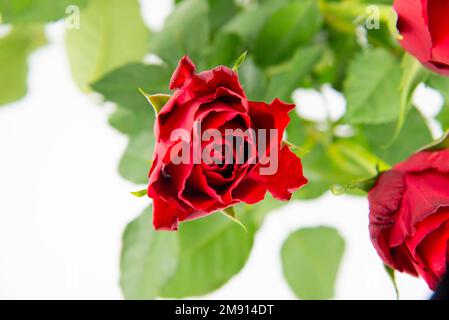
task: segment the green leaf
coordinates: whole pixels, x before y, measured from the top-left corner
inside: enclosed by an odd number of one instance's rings
[[[395,270],[386,265],[384,265],[385,270],[387,273],[394,287],[397,300],[399,300],[400,297],[399,290],[396,279]]]
[[[118,67],[131,62],[140,62],[146,53],[148,47],[149,33],[140,15],[140,8],[137,0],[91,0],[85,10],[81,11],[80,24],[80,29],[68,30],[66,38],[67,50],[73,76],[78,86],[84,91],[88,91],[89,85],[97,80],[107,73]]]
[[[238,35],[245,43],[253,45],[257,36],[264,23],[269,16],[273,10],[272,6],[264,5],[262,6],[252,6],[241,12],[223,26],[222,31],[226,33]]]
[[[401,68],[396,59],[383,49],[367,49],[361,54],[357,56],[350,65],[348,75],[344,87],[344,92],[347,99],[347,111],[345,118],[349,123],[356,124],[374,124],[390,122],[394,120],[399,116],[401,95],[399,90],[401,78]]]
[[[151,50],[160,57],[172,66],[176,66],[180,58],[187,54],[193,61],[201,62],[203,60],[204,50],[208,45],[210,33],[210,28],[208,16],[209,12],[208,3],[203,0],[185,0],[176,6],[175,10],[167,19],[164,28],[161,32],[155,34],[151,42]]]
[[[211,51],[207,60],[208,61],[207,66],[209,68],[213,68],[219,65],[232,65],[235,61],[235,57],[239,55],[244,49],[242,43],[240,39],[236,34],[232,34],[219,32],[215,37],[212,46]]]
[[[416,151],[432,141],[432,135],[424,117],[413,107],[408,113],[403,129],[394,143],[385,149],[386,144],[391,141],[391,138],[394,134],[397,127],[397,123],[393,122],[375,125],[366,125],[361,127],[361,131],[366,138],[369,145],[373,152],[390,165],[396,164],[406,159]]]
[[[144,91],[143,89],[139,88],[140,93],[144,96],[152,107],[156,115],[158,114],[165,105],[171,98],[173,96],[166,94],[150,94]]]
[[[160,289],[173,274],[176,269],[179,251],[178,236],[175,232],[155,232],[152,225],[152,220],[151,207],[149,207],[137,218],[128,225],[123,235],[123,243],[121,255],[121,269],[120,284],[124,295],[126,299],[153,299],[158,296]]]
[[[287,101],[291,101],[291,95],[292,93],[310,73],[321,57],[323,52],[322,48],[318,46],[313,46],[309,47],[303,47],[298,49],[292,59],[284,65],[267,70],[268,72],[273,74],[270,81],[266,96],[266,100],[270,100],[277,98]]]
[[[238,72],[240,67],[244,62],[247,56],[248,52],[249,51],[245,51],[238,57],[234,64],[232,68],[233,71]]]
[[[152,157],[154,144],[154,137],[152,132],[154,121],[154,113],[145,98],[139,92],[138,88],[143,87],[148,91],[157,92],[169,92],[168,85],[170,78],[170,74],[167,68],[163,66],[136,64],[130,64],[119,68],[107,74],[101,79],[93,84],[92,88],[103,95],[106,100],[118,104],[117,110],[111,116],[109,120],[112,126],[124,133],[130,135],[130,140],[127,148],[120,162],[119,169],[119,173],[126,179],[138,184],[143,184],[147,183],[150,166],[150,161]]]
[[[209,8],[209,21],[211,30],[211,34],[214,34],[218,30],[228,21],[235,15],[239,12],[239,8],[234,0],[208,0]]]
[[[399,118],[397,124],[396,129],[389,144],[389,145],[393,144],[398,137],[404,125],[407,114],[411,106],[412,96],[417,86],[422,82],[426,80],[430,73],[426,68],[424,68],[420,62],[412,56],[408,54],[405,54],[402,64],[403,73],[400,87],[401,93]]]
[[[238,205],[236,209],[248,227],[248,233],[243,232],[236,224],[228,219],[224,219],[217,213],[194,221],[182,223],[178,232],[154,232],[151,221],[151,208],[145,210],[141,216],[129,224],[123,236],[123,245],[121,257],[121,286],[126,298],[131,299],[151,299],[158,296],[179,297],[187,297],[203,295],[217,289],[242,269],[249,255],[254,239],[254,235],[268,212],[283,205],[281,202],[269,198],[253,206]]]
[[[291,57],[298,46],[309,43],[315,34],[319,31],[322,20],[316,1],[312,0],[302,0],[287,4],[274,12],[263,26],[258,36],[254,50],[255,61],[262,66],[276,64]]]
[[[204,295],[219,288],[242,269],[248,258],[254,241],[254,236],[264,217],[269,211],[282,205],[279,201],[268,199],[252,206],[240,205],[235,208],[248,230],[246,234],[239,226],[229,219],[224,219],[220,214],[213,214],[205,218],[180,224],[179,232],[179,240],[180,250],[178,267],[175,274],[161,291],[161,296],[165,297],[178,298]]]
[[[165,66],[151,65],[137,64],[129,64],[116,69],[106,75],[91,85],[92,89],[102,94],[107,101],[113,102],[125,108],[135,111],[141,111],[150,109],[146,100],[139,92],[139,88],[143,88],[145,91],[157,93],[169,93],[168,87],[170,79],[170,73]]]
[[[113,127],[119,131],[124,134],[131,135],[135,135],[145,130],[152,127],[154,122],[154,112],[150,108],[140,111],[130,109],[119,106],[117,106],[115,112],[110,115],[109,120],[109,124]]]
[[[345,247],[344,239],[340,235],[337,230],[327,227],[318,227],[299,230],[290,235],[283,245],[281,254],[283,266],[284,275],[290,287],[299,299],[330,299],[334,297],[334,288],[338,272]]]
[[[154,137],[151,130],[145,130],[138,134],[130,137],[129,143],[121,160],[119,166],[119,172],[122,177],[137,184],[146,184],[148,181],[148,175],[151,165],[151,161],[154,149]]]
[[[32,51],[46,43],[43,27],[39,26],[29,26],[25,27],[14,27],[11,32],[5,36],[0,38],[0,106],[6,104],[13,102],[22,98],[26,95],[27,89],[28,63],[28,56]]]
[[[241,67],[239,71],[239,78],[245,91],[247,95],[248,99],[255,101],[260,101],[264,100],[268,84],[268,80],[266,76],[262,70],[255,64],[250,56],[249,56]]]
[[[87,4],[89,0],[56,0],[58,1],[50,0],[2,0],[0,3],[0,13],[4,23],[12,24],[25,23],[42,23],[55,21],[71,13],[68,9],[71,6],[76,6],[80,9],[84,8]]]
[[[449,78],[435,74],[431,74],[427,80],[427,84],[431,87],[439,91],[443,97],[444,101],[443,107],[440,113],[437,118],[440,122],[444,130],[449,129]]]

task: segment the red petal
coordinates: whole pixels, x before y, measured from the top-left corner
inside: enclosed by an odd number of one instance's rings
[[[267,187],[266,180],[261,177],[257,174],[257,169],[255,169],[244,179],[238,184],[232,192],[232,198],[235,200],[244,202],[248,204],[254,204],[264,199],[265,195],[267,191]]]
[[[196,67],[193,62],[192,62],[188,56],[184,56],[179,62],[178,66],[174,73],[173,74],[170,83],[170,90],[172,90],[180,88],[191,78],[195,71]]]
[[[178,229],[178,223],[180,220],[188,214],[176,206],[173,202],[167,202],[160,198],[153,200],[153,225],[156,230],[166,230],[173,231]]]
[[[439,151],[426,151],[420,152],[415,154],[405,161],[395,166],[395,170],[407,172],[415,172],[424,171],[429,169],[433,169],[442,172],[449,172],[449,150],[441,150]]]
[[[448,247],[449,231],[449,223],[447,222],[439,228],[428,235],[417,248],[417,254],[421,259],[421,264],[417,269],[420,274],[426,281],[431,289],[436,289],[440,278],[446,273],[446,260]]]
[[[290,200],[292,193],[308,182],[303,173],[302,164],[300,158],[295,155],[288,147],[283,147],[279,153],[278,162],[278,169],[275,175],[267,176],[268,184],[268,189],[274,197],[280,200]]]
[[[447,67],[447,71],[449,71],[449,20],[447,17],[449,10],[449,1],[432,1],[427,1],[427,12],[429,19],[429,27],[432,39],[433,48],[432,51],[432,60],[436,62],[444,63]]]
[[[369,229],[372,243],[382,260],[387,264],[398,269],[400,267],[395,264],[390,252],[389,237],[390,231],[394,224],[393,216],[400,205],[402,194],[405,189],[404,182],[404,173],[392,170],[381,174],[372,190],[369,192],[368,196],[370,212],[369,217],[370,222]]]
[[[404,49],[411,53],[424,63],[431,59],[431,47],[432,43],[427,23],[427,17],[425,8],[423,8],[421,0],[396,0],[394,3],[394,8],[398,15],[398,22],[397,26],[399,31],[403,38],[400,42]]]

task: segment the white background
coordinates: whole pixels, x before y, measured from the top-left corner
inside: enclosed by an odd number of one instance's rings
[[[88,96],[78,91],[71,77],[64,46],[64,30],[61,22],[47,27],[50,44],[35,52],[30,59],[29,93],[25,99],[0,109],[0,298],[61,299],[122,299],[118,284],[121,234],[127,223],[141,212],[148,200],[137,199],[128,194],[137,187],[125,181],[117,173],[118,162],[126,146],[126,139],[106,123],[113,106],[101,104],[98,96]],[[326,195],[319,200],[293,203],[270,215],[257,235],[253,252],[243,271],[222,288],[207,297],[215,299],[229,298],[234,299],[292,299],[294,296],[283,279],[279,255],[281,245],[290,232],[305,226],[327,225],[336,227],[345,239],[347,247],[338,279],[336,299],[395,299],[394,290],[369,240],[368,229],[368,205],[366,199]],[[172,5],[170,1],[160,0],[142,1],[145,20],[153,28],[160,28]],[[430,292],[423,281],[399,274],[399,285],[402,298],[427,298]],[[320,113],[313,97],[304,95],[303,112],[313,114]]]

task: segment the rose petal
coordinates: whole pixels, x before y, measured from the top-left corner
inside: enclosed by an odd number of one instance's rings
[[[153,199],[153,225],[156,230],[168,230],[173,231],[178,229],[178,223],[187,213],[182,210],[178,207],[172,202],[165,201],[161,198]]]
[[[427,10],[430,33],[432,38],[432,59],[435,61],[445,62],[447,66],[449,63],[449,20],[447,16],[449,12],[449,1],[444,0],[440,1],[435,0],[431,1],[427,1]]]
[[[267,176],[268,184],[268,191],[276,198],[280,200],[290,200],[292,193],[299,189],[299,188],[304,185],[309,181],[304,177],[301,160],[286,146],[279,152],[278,167],[277,172],[273,175]]]
[[[430,169],[437,170],[443,172],[449,172],[449,150],[446,149],[438,151],[425,151],[414,154],[410,158],[403,162],[398,164],[394,168],[395,170],[407,172],[417,172],[424,171]]]
[[[420,274],[426,281],[431,289],[436,289],[440,278],[446,273],[446,259],[448,246],[449,232],[449,223],[446,222],[436,230],[429,234],[419,245],[416,250],[416,255],[420,257],[420,264],[418,270]]]
[[[404,48],[406,50],[423,62],[428,62],[431,58],[431,37],[428,29],[426,11],[422,5],[422,1],[418,0],[396,0],[394,3],[394,8],[398,15],[398,21],[397,25],[399,32],[402,36],[400,43]]]
[[[188,56],[184,56],[179,62],[177,68],[173,74],[170,83],[169,89],[172,90],[180,88],[192,77],[196,68],[195,64],[192,62]]]

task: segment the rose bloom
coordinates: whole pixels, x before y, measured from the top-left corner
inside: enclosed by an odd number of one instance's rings
[[[384,263],[401,272],[406,272],[415,276],[420,275],[425,279],[431,289],[436,289],[438,283],[445,273],[449,254],[448,248],[449,234],[449,150],[441,150],[439,151],[423,151],[414,155],[407,160],[397,165],[392,169],[381,174],[374,187],[369,193],[370,215],[370,224],[369,228],[372,242]]]
[[[400,42],[403,48],[417,58],[426,66],[432,70],[443,75],[449,76],[449,21],[448,17],[449,9],[449,1],[443,0],[396,0],[393,7],[398,14],[398,21],[397,26],[402,38]]]
[[[308,182],[304,176],[300,159],[281,140],[290,119],[288,114],[295,106],[276,99],[270,104],[248,101],[235,71],[223,66],[196,74],[194,65],[187,56],[180,61],[170,83],[170,89],[175,90],[171,98],[158,113],[154,130],[156,141],[153,164],[149,176],[148,196],[154,200],[153,221],[155,229],[176,230],[179,222],[198,218],[229,207],[241,202],[253,204],[263,200],[267,191],[279,200],[289,200],[293,192]],[[261,149],[254,136],[244,135],[235,138],[243,139],[244,144],[229,144],[229,139],[226,135],[227,130],[238,132],[238,128],[242,132],[253,130],[257,133],[261,128],[267,131],[266,138],[261,140],[266,147]],[[201,139],[204,133],[211,129],[223,134],[218,143],[214,140],[214,148],[210,151],[204,149],[210,147],[210,142]],[[187,155],[187,161],[174,161],[185,148],[187,143],[187,150],[193,151]],[[211,156],[194,159],[195,149]],[[271,174],[263,175],[263,170],[271,166],[277,169]],[[172,134],[179,131],[187,133],[188,137],[181,138]],[[278,135],[270,135],[270,129],[275,129]],[[226,161],[225,154],[231,155],[232,161]]]

